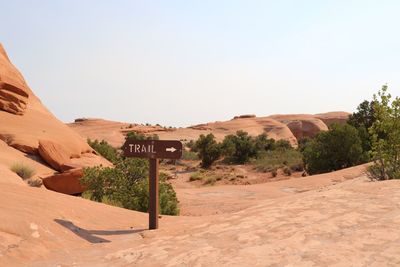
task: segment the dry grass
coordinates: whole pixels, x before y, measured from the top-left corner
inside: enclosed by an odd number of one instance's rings
[[[17,174],[19,176],[24,180],[26,180],[30,178],[35,174],[35,170],[31,167],[22,163],[16,163],[11,166],[10,170]]]
[[[295,150],[276,150],[272,151],[269,151],[263,154],[260,158],[256,159],[253,163],[257,171],[264,172],[272,172],[278,169],[287,167],[293,171],[302,171],[303,162],[301,153]]]

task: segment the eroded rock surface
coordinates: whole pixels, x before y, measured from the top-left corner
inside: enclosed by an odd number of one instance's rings
[[[70,158],[65,148],[61,145],[50,141],[44,140],[40,140],[39,143],[38,151],[41,157],[54,169],[58,171],[62,171],[61,167],[65,164],[69,164],[70,162]]]
[[[29,90],[27,85],[25,81],[20,73],[10,61],[4,49],[0,43],[0,110],[2,110],[13,114],[22,115],[25,111],[27,107],[29,95]]]
[[[110,165],[110,163],[98,155],[92,154],[93,150],[89,146],[84,138],[53,116],[35,95],[29,87],[21,74],[11,62],[3,47],[0,44],[0,138],[3,147],[6,146],[10,149],[4,149],[0,151],[0,165],[9,169],[12,164],[22,162],[34,168],[37,176],[41,178],[49,176],[54,170],[63,171],[70,169],[72,164],[82,167],[100,165]],[[11,159],[17,162],[10,162]],[[58,88],[52,88],[54,91]]]
[[[274,115],[270,117],[281,122],[288,126],[291,131],[295,137],[299,140],[303,138],[309,137],[313,137],[317,134],[322,131],[327,131],[328,129],[327,125],[320,119],[316,118],[312,115],[300,115],[295,114],[291,115]]]

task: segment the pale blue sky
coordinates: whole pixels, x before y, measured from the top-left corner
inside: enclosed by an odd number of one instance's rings
[[[12,60],[23,73],[30,86],[52,112],[60,119],[67,122],[79,117],[98,117],[120,121],[180,126],[218,120],[227,120],[236,115],[250,113],[260,116],[279,113],[316,113],[336,110],[353,111],[363,99],[368,99],[386,82],[392,94],[400,95],[400,1],[377,0],[295,1],[157,1],[43,0],[39,1],[1,0],[0,39]]]

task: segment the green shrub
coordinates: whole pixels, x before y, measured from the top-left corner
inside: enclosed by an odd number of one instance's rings
[[[267,151],[260,155],[257,159],[253,161],[256,170],[263,172],[271,172],[274,170],[288,166],[303,165],[302,154],[298,151],[293,149],[287,150],[283,150],[279,149],[277,150]]]
[[[39,178],[37,179],[28,179],[27,182],[29,186],[34,187],[41,187],[43,184],[42,180]]]
[[[210,176],[206,178],[204,182],[204,185],[214,185],[216,183],[217,179],[215,176]]]
[[[303,152],[307,145],[312,139],[308,137],[304,137],[298,140],[298,146],[297,150],[301,152]]]
[[[31,178],[35,173],[35,170],[31,167],[22,163],[16,163],[11,166],[10,170],[17,174],[19,176],[24,180]]]
[[[224,177],[224,176],[210,172],[199,171],[192,174],[189,179],[190,182],[197,181],[202,181],[204,185],[213,185],[218,181],[222,180]]]
[[[283,169],[283,173],[288,176],[291,176],[292,174],[292,170],[288,167],[284,167]]]
[[[248,162],[251,158],[257,156],[257,148],[254,139],[250,136],[249,136],[247,132],[241,131],[237,131],[235,135],[227,135],[224,139],[222,145],[223,153],[226,157],[226,161],[230,163],[241,164]]]
[[[203,179],[203,175],[199,172],[196,172],[192,174],[189,179],[190,182],[195,181],[201,180]]]
[[[372,148],[372,136],[369,134],[369,130],[372,126],[376,120],[375,111],[374,104],[375,106],[375,101],[370,101],[365,100],[357,106],[357,111],[349,116],[348,123],[357,129],[362,143],[363,151],[370,151]]]
[[[191,140],[185,144],[188,149],[189,147],[189,150],[193,152],[197,152],[195,149],[195,141],[193,140]]]
[[[97,139],[93,141],[89,139],[87,141],[90,147],[100,154],[102,156],[111,162],[114,163],[118,162],[120,160],[120,156],[116,149],[110,145],[104,140],[103,140],[99,142]]]
[[[360,138],[357,129],[352,126],[346,124],[344,125],[333,125],[329,131],[319,133],[315,138],[308,142],[302,152],[307,172],[311,174],[315,174],[329,172],[353,166],[361,163],[365,161],[366,155],[363,150]]]
[[[198,160],[199,158],[197,154],[197,153],[191,151],[183,150],[182,159],[185,160]]]
[[[372,178],[380,180],[395,179],[400,179],[400,100],[399,96],[392,100],[391,96],[387,91],[387,86],[385,85],[378,93],[378,95],[374,95],[374,104],[373,106],[375,119],[370,130],[372,142],[372,157],[374,161],[374,165],[369,168],[369,173]]]
[[[202,168],[208,168],[211,164],[222,156],[224,156],[224,162],[232,164],[243,164],[256,159],[264,157],[267,152],[276,151],[294,151],[289,142],[285,140],[280,140],[276,142],[272,139],[269,139],[265,133],[255,137],[250,136],[247,132],[241,131],[237,131],[235,135],[232,134],[225,137],[222,143],[216,143],[214,135],[208,134],[207,136],[201,135],[195,143],[188,143],[187,146],[191,148],[191,151],[196,151],[199,157],[202,161]],[[278,152],[282,154],[284,152]]]
[[[196,150],[201,161],[201,166],[204,168],[209,168],[214,162],[220,158],[221,154],[221,146],[215,140],[215,138],[213,134],[208,134],[207,136],[201,135],[200,136],[198,140],[196,141],[195,146]]]
[[[145,135],[141,133],[134,132],[132,131],[127,133],[125,139],[138,140],[159,140],[159,136],[157,134],[149,135]]]
[[[148,165],[148,161],[143,159],[131,158],[122,159],[115,164],[115,168],[107,167],[96,167],[84,168],[84,174],[80,181],[87,189],[83,196],[92,200],[143,212],[147,212],[149,202]],[[160,174],[159,192],[160,206],[160,210],[161,214],[170,215],[179,215],[178,202],[175,191],[167,181],[166,175]]]
[[[268,139],[267,135],[265,134],[261,134],[254,138],[255,145],[255,148],[258,153],[261,152],[265,151],[274,150],[276,147],[276,143],[274,139]]]
[[[285,150],[292,149],[292,147],[289,141],[285,140],[279,140],[275,142],[274,150],[275,149],[281,149]]]
[[[179,209],[178,204],[179,202],[177,198],[176,193],[171,184],[167,182],[160,173],[159,199],[160,205],[160,212],[161,214],[170,215],[179,215]],[[147,189],[148,191],[148,186]]]
[[[292,171],[296,172],[300,172],[304,171],[304,166],[303,162],[299,163],[298,163],[290,165],[289,167]]]

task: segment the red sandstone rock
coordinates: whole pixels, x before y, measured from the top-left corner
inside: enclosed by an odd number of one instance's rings
[[[71,163],[70,162],[70,158],[68,154],[65,150],[62,145],[50,141],[44,140],[40,140],[39,143],[38,151],[41,157],[53,168],[59,171],[63,171],[61,167],[65,164]]]
[[[281,122],[288,126],[291,131],[295,137],[299,140],[306,137],[313,137],[317,134],[322,131],[327,131],[328,129],[327,125],[322,121],[320,119],[316,118],[312,115],[297,115],[274,115],[269,117]]]
[[[0,110],[2,110],[13,114],[20,115],[24,114],[26,108],[28,103],[29,94],[29,90],[27,85],[22,76],[17,69],[13,66],[8,57],[4,49],[0,43]]]
[[[56,174],[42,179],[44,185],[47,189],[66,194],[78,194],[84,192],[84,187],[80,183],[80,179],[83,175],[83,171],[80,167],[79,169],[73,169],[66,172],[60,174]]]

